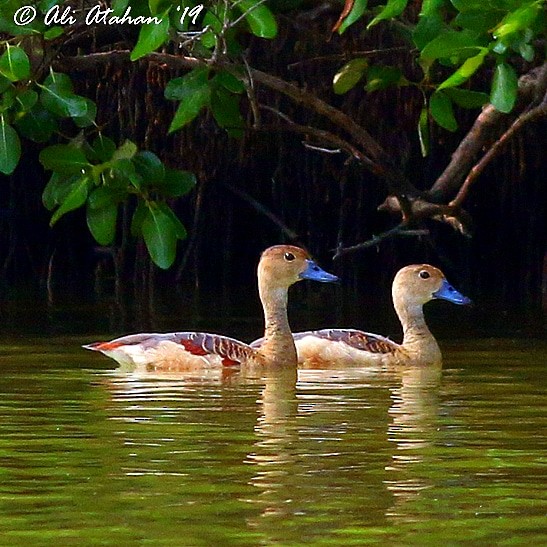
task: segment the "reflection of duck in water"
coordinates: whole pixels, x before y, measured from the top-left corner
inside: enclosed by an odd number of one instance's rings
[[[471,302],[450,285],[440,270],[432,266],[423,264],[407,266],[400,270],[395,277],[392,289],[394,307],[402,324],[404,335],[402,345],[381,336],[351,329],[325,329],[294,334],[299,364],[303,368],[343,368],[344,366],[437,365],[441,364],[441,354],[438,344],[426,325],[423,310],[423,305],[433,299],[442,299],[458,304],[467,304]],[[264,338],[251,343],[252,347],[261,347]]]
[[[258,514],[248,518],[248,525],[266,534],[271,541],[282,538],[284,534],[277,537],[280,531],[280,524],[293,515],[295,510],[293,501],[295,476],[299,473],[297,458],[294,449],[299,439],[297,416],[298,412],[298,403],[296,393],[296,380],[297,372],[295,367],[293,370],[269,370],[263,377],[265,384],[259,399],[259,413],[255,429],[255,439],[252,450],[247,456],[245,461],[253,466],[253,473],[249,483],[256,488],[256,495],[248,500],[258,509]]]
[[[386,482],[387,488],[394,496],[393,505],[386,511],[386,516],[399,520],[420,519],[419,515],[413,513],[404,505],[420,496],[420,492],[433,486],[432,481],[428,478],[430,451],[436,440],[438,428],[438,394],[441,378],[441,367],[411,367],[401,372],[400,385],[391,390],[392,404],[389,411],[392,421],[388,428],[388,439],[392,445],[392,463],[385,467],[389,477]]]
[[[287,300],[289,287],[303,278],[323,282],[337,281],[337,277],[322,270],[303,249],[285,244],[267,248],[263,253],[258,266],[258,278],[259,292],[265,316],[265,329],[264,342],[258,350],[240,341],[220,335],[197,332],[181,332],[161,334],[138,334],[126,336],[107,342],[99,342],[83,346],[87,349],[101,352],[123,365],[136,366],[144,366],[152,370],[193,370],[208,367],[220,367],[237,365],[274,366],[296,366],[296,352],[287,317]]]
[[[266,384],[259,402],[259,414],[255,430],[256,440],[245,461],[252,465],[253,475],[249,482],[257,491],[246,498],[255,511],[247,520],[248,526],[265,537],[262,543],[281,545],[300,545],[304,536],[309,543],[320,542],[324,534],[351,524],[365,527],[378,519],[383,519],[392,497],[386,495],[381,475],[369,465],[379,459],[385,464],[384,454],[378,455],[389,445],[385,439],[386,423],[386,389],[382,388],[384,380],[366,370],[354,368],[335,372],[318,370],[299,371],[296,391],[289,378],[279,377],[274,370],[265,380]],[[376,501],[374,507],[362,512],[363,498],[371,492]],[[374,425],[362,427],[364,416],[370,417]],[[371,442],[363,449],[363,441],[372,437]],[[332,515],[339,515],[339,519],[332,519]]]

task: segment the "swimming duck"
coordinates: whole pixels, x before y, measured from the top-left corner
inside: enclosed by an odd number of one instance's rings
[[[150,333],[129,335],[106,342],[98,342],[83,346],[86,349],[101,352],[124,366],[144,366],[148,370],[169,371],[180,371],[201,369],[205,367],[228,367],[240,365],[279,366],[296,367],[297,357],[295,346],[288,322],[287,311],[288,288],[303,278],[321,282],[337,282],[337,277],[321,269],[302,248],[289,245],[279,245],[268,248],[262,253],[258,266],[258,285],[265,318],[265,332],[262,345],[258,350],[235,339],[220,335],[200,332],[180,332],[160,334]]]
[[[402,345],[382,336],[352,329],[327,329],[293,334],[298,355],[299,367],[304,368],[329,368],[349,366],[358,366],[421,365],[425,366],[440,365],[442,358],[439,346],[426,325],[423,310],[423,305],[433,299],[442,299],[458,304],[468,304],[472,302],[450,285],[441,271],[428,264],[406,266],[396,274],[392,287],[392,294],[395,310],[402,324],[404,336]],[[262,343],[262,339],[252,342],[251,347],[260,347]]]

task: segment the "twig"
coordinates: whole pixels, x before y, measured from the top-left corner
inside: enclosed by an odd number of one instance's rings
[[[231,22],[230,23],[228,27],[231,28],[235,27],[240,22],[248,15],[257,8],[262,5],[267,1],[265,0],[260,0],[249,9],[242,13],[238,18]],[[235,0],[237,1],[232,4],[232,7],[234,7],[238,4],[243,0]]]
[[[468,174],[481,150],[492,138],[493,133],[497,130],[503,120],[508,119],[508,115],[498,111],[491,105],[487,105],[476,119],[473,125],[452,155],[450,162],[443,172],[437,179],[427,194],[429,199],[439,202],[448,200],[459,191],[462,182]],[[518,91],[519,103],[524,103],[536,97],[543,98],[547,84],[547,62],[542,67],[537,67],[520,77]]]
[[[343,151],[339,148],[333,149],[329,149],[309,144],[310,143],[302,142],[303,146],[308,149],[328,154],[336,155],[334,154],[339,154]]]
[[[520,115],[511,125],[507,130],[491,147],[484,155],[480,161],[473,167],[467,176],[454,199],[449,204],[451,207],[460,207],[467,195],[471,186],[485,168],[502,150],[512,137],[528,123],[536,119],[547,115],[547,92],[539,105]]]
[[[379,234],[374,236],[370,239],[361,243],[348,247],[338,247],[333,258],[334,261],[348,254],[367,248],[376,246],[386,240],[405,233],[408,223],[404,221],[394,227]],[[416,235],[416,233],[423,235],[422,231],[413,230],[411,235]]]
[[[319,56],[303,60],[289,64],[287,68],[291,70],[301,65],[318,62],[329,61],[339,61],[350,60],[356,57],[386,53],[406,50],[406,47],[392,47],[394,48],[375,49],[371,50],[357,51],[347,53],[343,53]]]
[[[260,114],[258,106],[258,102],[256,96],[253,76],[249,65],[247,60],[243,55],[243,61],[247,75],[246,90],[254,120],[253,126],[257,128],[260,124]]]
[[[296,103],[304,106],[323,116],[339,129],[349,134],[356,143],[363,151],[359,156],[369,158],[365,163],[372,172],[385,180],[389,191],[402,200],[406,197],[422,195],[408,180],[399,168],[393,165],[391,158],[387,153],[365,128],[360,125],[349,115],[303,89],[278,77],[250,67],[250,73],[254,81],[266,86],[290,98]],[[178,56],[164,53],[152,52],[142,59],[158,62],[173,68],[193,68],[199,66],[209,66],[226,70],[237,75],[235,65],[225,59],[211,60],[203,60],[186,56]],[[56,66],[63,67],[69,67],[76,70],[85,70],[105,62],[126,62],[129,58],[130,51],[113,51],[115,52],[100,53],[61,59],[56,62]]]
[[[295,241],[299,240],[298,234],[288,227],[280,218],[258,201],[247,193],[241,189],[224,182],[223,186],[252,206],[257,211],[261,213],[268,218],[281,229],[281,230],[290,240]]]
[[[177,271],[176,280],[180,281],[181,279],[190,257],[194,249],[199,232],[200,234],[199,226],[201,219],[201,214],[207,182],[207,179],[199,185],[194,207],[194,215],[192,227],[185,251],[183,255]]]
[[[310,136],[312,136],[319,140],[330,144],[342,150],[344,150],[352,157],[364,164],[370,167],[372,164],[371,160],[350,143],[338,136],[328,131],[309,126],[305,126],[298,124],[292,120],[285,114],[274,108],[266,105],[260,105],[261,109],[269,111],[275,114],[286,122],[287,126],[282,129]],[[305,147],[307,145],[303,143]]]

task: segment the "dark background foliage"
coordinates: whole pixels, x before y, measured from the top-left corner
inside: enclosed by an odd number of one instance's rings
[[[126,137],[161,157],[166,165],[195,172],[199,183],[192,194],[171,203],[190,235],[180,243],[176,264],[167,272],[159,272],[152,266],[142,243],[131,240],[127,233],[133,203],[124,204],[115,249],[121,258],[114,266],[113,251],[98,247],[87,231],[82,210],[66,215],[51,230],[48,226],[49,216],[40,201],[47,177],[38,161],[39,146],[25,143],[24,160],[12,175],[0,177],[0,261],[5,298],[15,286],[36,287],[52,294],[87,293],[105,279],[113,279],[111,295],[122,285],[124,294],[147,295],[153,285],[181,286],[191,290],[228,292],[253,285],[257,258],[264,247],[285,241],[305,245],[322,263],[342,276],[348,292],[370,294],[379,291],[386,293],[395,270],[409,262],[430,262],[443,268],[450,279],[484,306],[502,309],[525,307],[530,311],[541,309],[546,283],[547,186],[545,182],[544,121],[531,124],[510,143],[505,152],[490,164],[475,185],[465,206],[473,218],[473,235],[470,239],[433,220],[412,236],[400,237],[329,263],[337,244],[352,245],[387,229],[396,222],[386,213],[376,211],[388,194],[382,181],[343,154],[331,154],[305,147],[301,136],[285,131],[278,119],[263,111],[262,127],[248,127],[241,139],[231,139],[206,111],[188,127],[168,136],[167,132],[175,107],[163,94],[167,81],[183,74],[156,63],[143,60],[132,63],[113,62],[91,69],[69,71],[79,93],[96,101],[98,108],[98,124],[121,141]],[[433,125],[430,155],[423,159],[415,128],[422,107],[420,94],[413,88],[390,88],[366,96],[359,87],[342,96],[333,95],[331,81],[346,50],[381,48],[382,61],[413,70],[395,35],[386,27],[376,28],[367,35],[354,31],[326,40],[337,13],[327,10],[316,17],[282,15],[279,36],[271,42],[249,37],[249,63],[305,87],[345,112],[370,131],[417,188],[428,188],[446,165],[454,148],[473,123],[475,113],[458,112],[459,130],[452,133]],[[258,92],[299,124],[314,126],[323,123],[312,113],[262,87]],[[82,45],[94,52],[110,47],[114,37],[101,35]]]

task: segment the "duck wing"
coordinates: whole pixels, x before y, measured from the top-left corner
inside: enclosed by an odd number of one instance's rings
[[[211,364],[220,364],[224,366],[236,366],[253,358],[256,354],[255,350],[248,345],[235,339],[221,335],[198,332],[176,332],[174,333],[146,333],[130,335],[106,342],[98,342],[82,346],[86,349],[99,351],[121,363],[140,364],[152,364],[156,361],[181,360],[201,357]]]
[[[296,342],[307,337],[315,337],[327,341],[343,343],[355,349],[372,353],[383,354],[395,352],[399,346],[394,342],[387,338],[382,336],[353,329],[322,329],[322,330],[294,333],[293,337]]]
[[[353,329],[321,329],[323,330],[308,331],[297,333],[293,333],[293,340],[297,342],[307,337],[313,337],[332,342],[344,343],[353,348],[371,353],[377,353],[382,354],[395,352],[399,346],[394,342],[387,338],[382,336]],[[248,345],[255,350],[260,348],[265,338],[260,338],[252,342]]]

